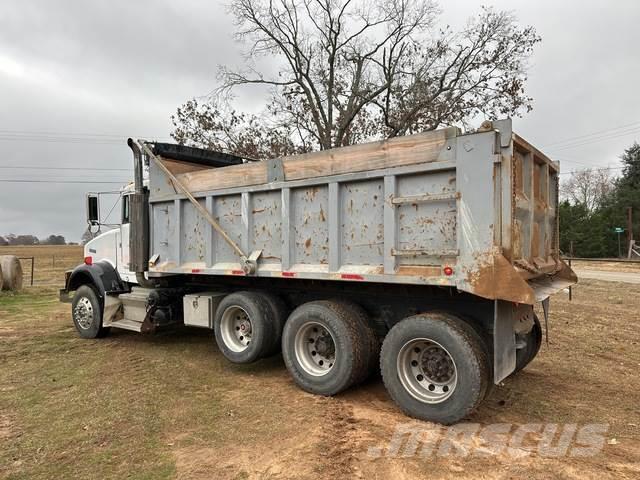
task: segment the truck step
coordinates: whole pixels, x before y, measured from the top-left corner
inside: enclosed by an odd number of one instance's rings
[[[110,326],[115,327],[122,329],[138,332],[141,332],[142,323],[132,320],[127,319],[123,319],[115,322],[112,322]]]
[[[138,287],[133,287],[131,293],[121,294],[119,297],[122,303],[124,310],[124,318],[128,321],[132,321],[136,323],[140,323],[143,322],[146,315],[146,301],[151,289],[149,289]]]

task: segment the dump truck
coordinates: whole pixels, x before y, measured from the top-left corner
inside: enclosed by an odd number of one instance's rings
[[[576,276],[560,257],[558,237],[558,164],[512,131],[512,120],[485,122],[479,130],[465,133],[453,127],[374,142],[258,162],[233,155],[185,146],[131,139],[134,181],[121,190],[121,224],[86,243],[84,263],[67,273],[61,300],[71,302],[73,323],[82,338],[104,337],[112,327],[147,333],[182,325],[213,330],[218,349],[230,362],[247,363],[281,352],[286,367],[299,388],[320,395],[335,395],[379,373],[389,394],[403,412],[415,418],[448,424],[458,422],[474,411],[494,385],[525,367],[539,353],[544,331],[533,307],[540,301],[543,323],[548,323],[549,297],[576,282]],[[87,195],[88,222],[99,225],[98,195]]]

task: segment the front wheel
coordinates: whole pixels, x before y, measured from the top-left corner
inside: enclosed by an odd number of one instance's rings
[[[472,327],[456,317],[440,313],[429,313],[410,317],[401,321],[392,328],[384,339],[381,355],[381,367],[384,384],[391,397],[404,412],[415,418],[447,424],[455,423],[470,414],[484,398],[490,379],[490,363],[481,339]]]
[[[106,336],[110,329],[102,326],[102,306],[94,289],[87,285],[82,285],[75,292],[72,302],[72,316],[75,328],[82,338],[98,338]]]

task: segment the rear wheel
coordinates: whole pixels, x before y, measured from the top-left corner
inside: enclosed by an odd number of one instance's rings
[[[372,337],[373,333],[356,306],[341,301],[314,301],[299,306],[289,317],[285,325],[282,338],[282,352],[285,363],[296,384],[307,392],[324,395],[334,395],[363,380],[367,375],[371,362]]]
[[[82,338],[99,338],[108,335],[110,328],[102,326],[102,308],[98,296],[93,288],[87,285],[82,285],[75,292],[72,302],[72,316],[75,328]]]
[[[273,355],[280,351],[281,347],[281,341],[283,329],[288,315],[288,308],[284,301],[278,296],[270,292],[259,292],[263,297],[269,306],[270,310],[270,315],[273,325],[273,332],[271,346],[266,349],[265,356]]]
[[[534,315],[534,324],[531,331],[524,335],[522,339],[525,343],[525,346],[516,350],[516,366],[512,375],[524,369],[537,355],[541,347],[543,334],[541,325],[537,315]]]
[[[270,348],[272,348],[274,332],[273,323],[270,306],[266,299],[261,294],[254,292],[236,292],[225,297],[220,303],[216,311],[214,322],[214,329],[217,344],[224,356],[233,363],[250,363],[268,354]]]
[[[484,398],[490,379],[490,363],[481,339],[472,327],[456,317],[441,313],[428,313],[407,318],[401,321],[390,330],[383,343],[381,355],[381,367],[384,384],[391,397],[405,413],[416,418],[447,424],[457,422],[471,413]]]

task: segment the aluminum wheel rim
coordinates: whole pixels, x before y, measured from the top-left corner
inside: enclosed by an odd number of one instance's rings
[[[417,400],[424,403],[432,404],[441,403],[450,397],[455,390],[457,383],[457,368],[453,359],[449,352],[439,343],[427,338],[419,338],[407,342],[400,350],[397,361],[398,374],[401,382],[406,390]]]
[[[251,342],[252,338],[252,323],[248,314],[244,309],[238,306],[231,306],[224,311],[221,320],[221,334],[224,344],[230,349],[235,352],[241,352],[247,349]]]
[[[301,327],[297,332],[295,338],[295,352],[296,358],[299,364],[305,372],[313,376],[321,376],[325,375],[331,371],[335,364],[336,358],[335,341],[331,332],[318,322],[308,322]]]
[[[90,300],[86,297],[81,297],[77,303],[74,309],[74,316],[77,323],[79,327],[85,330],[89,329],[93,323],[94,316],[93,307]]]

